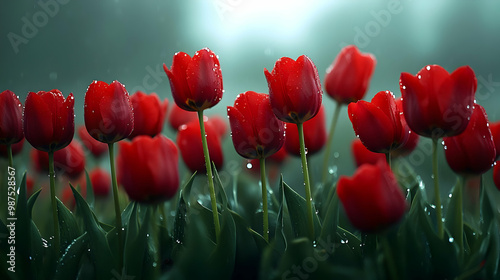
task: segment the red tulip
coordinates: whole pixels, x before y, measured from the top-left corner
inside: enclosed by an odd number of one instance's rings
[[[111,184],[111,180],[110,176],[108,172],[100,168],[95,168],[90,172],[89,176],[95,196],[98,197],[107,197],[110,192]]]
[[[169,119],[169,123],[172,128],[177,131],[181,125],[188,123],[193,120],[198,120],[198,116],[196,112],[191,111],[187,111],[181,108],[174,102],[174,103],[171,110],[170,109]]]
[[[487,115],[483,107],[475,104],[470,121],[465,131],[459,135],[451,137],[444,137],[445,153],[447,161],[452,170],[457,173],[467,175],[479,175],[489,170],[492,166],[496,157],[496,150],[492,135],[488,125]]]
[[[312,155],[320,151],[323,147],[325,145],[327,136],[325,124],[325,117],[324,106],[321,107],[317,115],[311,119],[305,122],[303,126],[304,132],[304,139],[307,150],[308,155]],[[287,152],[291,154],[296,156],[300,156],[300,149],[299,136],[297,126],[293,125],[286,125],[286,132],[285,147]]]
[[[348,107],[348,114],[356,134],[367,148],[374,152],[386,153],[399,147],[408,139],[410,133],[408,128],[403,128],[400,116],[400,112],[396,104],[393,93],[389,91],[381,91],[374,96],[371,102],[361,100],[355,103],[350,103]]]
[[[105,153],[108,149],[108,145],[93,138],[88,132],[85,126],[81,125],[78,129],[78,133],[80,140],[87,149],[88,150],[96,157],[98,157]]]
[[[473,70],[468,66],[463,66],[456,69],[453,73],[449,74],[445,69],[438,65],[428,65],[422,69],[414,76],[408,73],[402,73],[400,79],[400,89],[402,93],[403,101],[403,109],[407,123],[412,130],[421,136],[437,138],[445,136],[454,136],[463,132],[466,128],[470,118],[474,104],[474,97],[477,86],[477,81]]]
[[[326,92],[335,100],[339,103],[348,104],[362,99],[366,93],[370,80],[375,68],[376,60],[372,54],[359,52],[358,47],[351,45],[343,48],[332,64],[327,70],[324,83]]]
[[[351,151],[357,167],[359,167],[364,164],[376,164],[378,161],[383,160],[381,161],[386,161],[386,156],[382,153],[376,153],[369,150],[368,150],[358,138],[357,138],[352,141],[351,147]]]
[[[138,91],[130,97],[132,103],[134,115],[134,129],[128,138],[131,139],[139,135],[148,135],[153,137],[162,131],[168,105],[168,101],[166,98],[162,103],[156,93],[152,93],[150,96],[140,91]]]
[[[56,173],[60,173],[65,175],[73,179],[80,177],[83,173],[85,168],[85,158],[82,146],[78,140],[75,139],[66,147],[55,152],[54,153],[54,166]],[[47,173],[48,171],[49,162],[48,153],[38,150],[33,150],[31,156],[36,170],[41,173]]]
[[[411,130],[408,125],[405,119],[402,108],[402,100],[403,99],[400,98],[396,99],[396,104],[398,108],[400,111],[400,118],[403,129],[404,129],[409,131],[409,135],[406,141],[398,148],[390,154],[394,157],[401,157],[409,155],[416,147],[418,144],[420,136]]]
[[[213,115],[208,118],[208,122],[216,129],[222,141],[227,135],[227,133],[228,127],[226,119],[225,119],[218,115]]]
[[[40,91],[36,93],[30,92],[26,98],[24,112],[24,133],[27,141],[36,149],[47,152],[60,150],[68,145],[73,138],[74,132],[74,98],[72,92],[65,100],[61,91],[55,89],[48,92]]]
[[[198,120],[194,120],[189,123],[180,127],[178,132],[176,141],[185,164],[192,172],[197,171],[200,173],[206,172],[202,142],[200,130],[200,126]],[[210,158],[215,164],[218,170],[222,167],[223,161],[223,156],[220,137],[216,129],[207,121],[204,121],[207,140]]]
[[[20,153],[22,150],[24,143],[24,137],[21,141],[11,145],[12,153],[13,157],[14,156]],[[0,145],[0,157],[4,158],[8,158],[7,147],[6,145]]]
[[[496,122],[490,123],[490,130],[492,134],[496,150],[496,159],[497,161],[500,157],[500,121]]]
[[[132,200],[144,203],[153,203],[162,202],[171,198],[176,194],[179,186],[178,157],[178,152],[174,142],[159,133],[154,139],[149,136],[137,136],[130,142],[123,141],[119,143],[120,150],[117,159],[117,164],[118,180],[123,186],[128,195]]]
[[[13,92],[9,90],[4,90],[0,95],[0,145],[14,144],[20,142],[24,137],[22,123],[22,105],[17,96]]]
[[[223,91],[223,84],[219,61],[217,55],[207,48],[205,48],[195,53],[193,57],[183,52],[179,52],[174,55],[172,65],[169,70],[164,63],[163,67],[169,79],[172,93],[175,103],[181,108],[188,111],[198,111],[210,108],[217,104],[222,99]]]
[[[365,164],[358,168],[352,178],[341,176],[338,182],[337,187],[338,196],[342,203],[349,219],[355,227],[365,232],[372,232],[384,229],[398,222],[404,214],[406,209],[406,201],[394,175],[385,161],[380,161],[375,165]]]
[[[321,106],[322,98],[322,90],[318,73],[316,67],[308,56],[302,55],[296,61],[287,57],[283,57],[276,61],[275,65],[271,73],[266,68],[264,71],[268,84],[272,109],[277,118],[285,122],[294,123],[302,123],[314,117],[318,112]]]
[[[86,127],[90,135],[97,140],[104,143],[113,143],[121,140],[129,136],[132,132],[134,128],[134,119],[133,108],[127,91],[124,86],[119,81],[114,81],[110,84],[100,81],[93,81],[89,86],[85,95],[84,117]]]
[[[273,113],[269,99],[269,95],[252,91],[248,91],[238,95],[236,99],[233,107],[227,106],[227,113],[229,118],[233,143],[234,146],[239,155],[248,159],[261,158],[265,158],[277,152],[283,146],[285,138],[285,124],[281,121],[277,119]]]

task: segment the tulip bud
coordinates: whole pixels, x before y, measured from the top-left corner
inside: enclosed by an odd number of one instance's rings
[[[316,67],[308,56],[302,55],[296,61],[287,57],[283,57],[276,61],[275,65],[271,73],[266,69],[263,69],[268,83],[271,105],[274,113],[279,120],[290,123],[302,123],[314,117],[318,112],[321,106],[322,98],[322,90],[318,73]]]
[[[98,141],[89,134],[85,126],[81,125],[78,129],[78,133],[80,140],[85,147],[96,157],[100,157],[100,156],[108,151],[108,145],[102,142]]]
[[[40,91],[36,93],[30,92],[26,98],[24,112],[24,133],[27,141],[36,149],[47,152],[51,151],[53,152],[61,149],[67,146],[73,138],[74,132],[74,96],[70,93],[66,100],[60,90],[55,89],[48,92]]]
[[[22,112],[23,108],[21,103],[16,95],[10,90],[7,90],[0,93],[0,145],[14,144],[20,142],[24,137],[22,123]]]
[[[324,83],[326,92],[335,100],[339,103],[348,104],[362,99],[366,93],[370,80],[375,68],[376,60],[372,54],[359,52],[358,47],[351,45],[343,48],[334,61],[331,66],[327,69]]]
[[[365,232],[372,232],[384,229],[398,222],[404,215],[406,208],[406,201],[394,175],[385,161],[380,161],[375,165],[365,164],[358,168],[352,177],[341,176],[337,184],[337,188],[338,196],[343,205],[347,215],[352,224],[357,228]]]
[[[307,150],[308,155],[312,155],[315,154],[321,150],[325,144],[327,136],[325,124],[325,117],[324,106],[321,107],[317,115],[311,119],[305,122],[303,126],[304,132],[304,139]],[[300,144],[298,130],[296,125],[286,125],[286,134],[285,145],[286,151],[292,155],[300,156]]]
[[[162,131],[169,100],[165,99],[162,103],[156,93],[152,93],[150,96],[140,91],[138,91],[130,97],[133,108],[134,116],[134,129],[128,137],[130,140],[139,135],[148,135],[153,137]]]
[[[358,138],[357,138],[352,141],[351,147],[351,151],[357,167],[359,167],[364,164],[370,164],[375,165],[378,161],[383,160],[381,161],[386,161],[386,156],[382,153],[376,153],[369,150],[368,150]]]
[[[85,95],[84,115],[86,128],[90,135],[97,140],[104,143],[113,143],[121,140],[129,136],[132,132],[134,128],[134,119],[133,108],[127,91],[124,86],[120,82],[115,81],[110,84],[100,81],[93,81],[89,86]]]
[[[170,126],[176,131],[184,124],[186,124],[193,120],[198,120],[198,116],[196,112],[191,111],[187,111],[181,108],[174,102],[173,106],[172,104],[172,109],[170,109],[169,118],[168,116]]]

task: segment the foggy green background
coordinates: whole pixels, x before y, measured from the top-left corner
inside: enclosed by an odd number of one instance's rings
[[[276,60],[284,55],[295,58],[303,54],[308,55],[316,65],[323,82],[324,72],[344,45],[356,43],[362,52],[372,52],[377,57],[377,64],[369,90],[365,99],[369,99],[380,90],[391,90],[399,97],[399,77],[401,72],[415,73],[428,64],[439,64],[450,72],[462,65],[471,65],[478,78],[477,102],[485,107],[491,121],[499,120],[500,62],[500,3],[496,1],[314,1],[263,1],[219,0],[213,1],[103,0],[25,1],[1,0],[0,5],[0,90],[10,89],[20,96],[23,103],[28,92],[58,88],[67,96],[71,91],[75,96],[76,124],[83,124],[83,100],[87,86],[94,80],[110,81],[117,80],[125,84],[131,94],[138,89],[154,92],[172,101],[168,79],[161,68],[163,62],[170,66],[175,52],[182,51],[192,54],[203,47],[208,47],[220,56],[225,92],[222,101],[206,113],[225,115],[226,106],[232,105],[236,95],[248,90],[267,92],[267,85],[263,72],[264,67],[271,70]],[[340,154],[336,162],[339,174],[352,174],[354,166],[350,157],[350,142],[355,137],[344,106],[334,142],[334,150]],[[295,159],[286,164],[285,179],[297,187],[302,179],[299,160]],[[426,183],[430,184],[431,161],[427,158],[415,166]],[[441,181],[449,186],[454,180],[441,152]],[[225,141],[226,161],[239,159],[228,137]],[[324,99],[328,124],[332,116],[334,103],[325,92]],[[27,23],[38,23],[37,31],[24,36],[22,30]],[[13,33],[26,39],[15,48],[11,42]],[[431,142],[422,139],[419,153],[426,154]],[[321,156],[312,158],[312,168],[320,166]],[[50,14],[44,10],[41,3],[52,2]],[[172,132],[166,127],[165,133],[173,138]],[[491,177],[491,172],[484,177]]]

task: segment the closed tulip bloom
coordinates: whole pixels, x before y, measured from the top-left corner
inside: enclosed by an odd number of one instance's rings
[[[277,118],[285,122],[292,123],[302,123],[314,117],[318,112],[321,106],[322,98],[322,90],[318,73],[316,67],[308,56],[302,55],[296,61],[287,57],[283,57],[276,61],[272,73],[265,69],[264,71],[268,84],[272,109]]]
[[[96,157],[99,157],[108,151],[108,145],[102,142],[98,141],[89,134],[85,126],[81,125],[83,126],[79,126],[78,131],[78,135],[82,143],[87,149],[89,151]]]
[[[97,140],[104,143],[113,143],[121,140],[129,136],[132,132],[134,128],[134,119],[133,108],[127,91],[124,85],[117,81],[114,81],[110,84],[100,81],[93,81],[89,86],[85,95],[84,116],[86,128],[91,136]]]
[[[95,168],[90,172],[89,176],[95,196],[98,197],[107,197],[110,192],[111,184],[111,178],[108,172],[100,168]]]
[[[195,120],[187,124],[180,127],[177,136],[176,142],[182,156],[184,162],[191,172],[197,171],[199,173],[206,173],[206,167],[204,157],[199,121]],[[210,158],[218,169],[222,168],[223,160],[223,156],[220,137],[218,131],[207,121],[204,122]]]
[[[229,106],[227,112],[229,119],[233,144],[239,155],[248,159],[265,158],[277,152],[283,146],[285,139],[285,127],[284,122],[278,120],[273,113],[269,99],[269,95],[252,91],[248,91],[238,95],[236,99],[233,107]]]
[[[495,146],[491,132],[488,125],[487,115],[483,107],[476,104],[473,111],[470,121],[465,131],[459,135],[451,137],[444,137],[445,154],[448,164],[454,172],[464,175],[479,175],[489,170],[492,166],[495,160],[496,154]]]
[[[83,173],[85,168],[85,158],[83,148],[79,141],[74,139],[69,145],[62,149],[54,152],[54,165],[56,173],[67,176],[72,179],[76,179],[80,177]],[[49,160],[48,153],[38,150],[33,150],[31,156],[36,170],[39,172],[48,173]]]
[[[402,73],[400,79],[400,89],[402,93],[403,101],[403,109],[406,121],[411,129],[418,134],[425,137],[439,138],[446,136],[454,136],[463,132],[466,128],[470,118],[474,104],[474,97],[477,86],[477,81],[473,70],[468,66],[463,66],[456,69],[453,73],[449,74],[445,69],[438,65],[428,65],[419,71],[415,76],[408,73]]]
[[[495,144],[496,152],[496,159],[497,161],[500,157],[500,121],[498,121],[496,122],[490,123],[490,130],[492,134],[493,139]]]
[[[376,164],[379,160],[385,161],[386,159],[385,155],[382,153],[376,153],[369,150],[368,150],[358,138],[357,138],[352,141],[351,146],[351,150],[356,166],[359,167],[364,164]]]
[[[139,135],[148,135],[152,137],[158,134],[162,131],[168,105],[168,101],[166,98],[162,103],[156,93],[148,95],[140,91],[138,91],[130,97],[132,103],[134,115],[134,129],[128,138],[131,139]]]
[[[196,112],[191,111],[187,111],[181,108],[174,102],[170,111],[168,119],[170,125],[176,132],[182,124],[186,124],[193,120],[198,120],[198,116]]]
[[[210,108],[216,105],[222,99],[223,89],[222,75],[218,58],[211,50],[205,48],[196,52],[193,57],[183,52],[179,52],[174,55],[172,65],[169,70],[164,63],[163,67],[169,79],[173,98],[176,104],[181,108],[188,111],[198,111]]]
[[[311,155],[315,154],[321,150],[325,144],[327,135],[326,136],[325,117],[324,106],[321,106],[320,110],[316,116],[309,120],[304,123],[304,137],[305,145],[307,148],[307,154]],[[297,126],[293,125],[286,125],[286,132],[285,147],[287,152],[292,155],[300,156],[300,152],[299,137]]]
[[[119,153],[117,159],[117,164],[118,180],[124,188],[130,199],[143,203],[155,203],[162,202],[171,198],[176,194],[179,186],[178,157],[178,151],[173,141],[160,134],[152,138],[149,136],[137,136],[131,142],[123,141],[119,143]]]
[[[366,93],[370,80],[375,68],[376,60],[372,54],[366,53],[361,53],[356,46],[351,45],[343,48],[334,61],[331,66],[327,69],[324,83],[326,92],[335,100],[339,103],[344,104],[348,104],[362,99]]]
[[[399,147],[409,138],[409,129],[404,129],[400,117],[400,113],[393,94],[389,91],[381,91],[374,96],[371,102],[361,100],[355,103],[350,103],[348,107],[348,113],[354,130],[356,134],[367,148],[373,152],[386,153]]]
[[[404,215],[406,208],[406,201],[394,175],[387,164],[383,161],[379,161],[376,165],[365,164],[358,168],[352,177],[341,176],[337,185],[337,190],[339,198],[342,203],[350,222],[357,228],[365,232],[373,232],[382,230],[398,222]]]
[[[74,132],[74,98],[72,92],[65,100],[61,91],[55,89],[48,92],[40,91],[36,93],[30,92],[26,98],[24,112],[24,132],[26,140],[36,149],[47,152],[60,150],[68,145],[73,138]]]
[[[227,135],[228,128],[227,119],[222,117],[218,115],[213,115],[208,118],[208,122],[216,129],[222,141],[224,139]]]
[[[13,92],[9,90],[4,90],[0,95],[0,145],[4,145],[17,143],[21,141],[24,137],[22,123],[22,116],[23,110],[22,105],[17,96]]]
[[[24,138],[20,141],[11,145],[12,153],[13,157],[14,156],[18,154],[22,151],[24,143]],[[0,143],[0,157],[5,158],[9,157],[8,156],[7,147],[6,145],[1,145]]]

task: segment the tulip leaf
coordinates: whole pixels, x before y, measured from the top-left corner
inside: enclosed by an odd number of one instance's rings
[[[258,275],[259,263],[260,257],[267,244],[260,235],[260,239],[256,240],[247,223],[239,214],[231,210],[227,210],[230,212],[235,223],[236,233],[236,252],[235,265],[233,279],[239,279],[244,278],[255,279]],[[263,244],[263,247],[259,246]],[[259,243],[261,241],[264,243]]]
[[[88,236],[87,231],[80,236],[75,239],[68,245],[63,254],[57,263],[57,266],[54,278],[56,280],[77,279],[77,274],[79,270],[79,265],[84,252],[88,245]]]
[[[264,251],[264,250],[268,244],[263,237],[263,236],[254,230],[250,228],[248,228],[248,231],[251,235],[257,246],[261,252]]]
[[[287,246],[287,242],[284,231],[284,221],[283,217],[284,207],[284,203],[283,176],[280,176],[279,186],[278,193],[279,208],[277,217],[275,233],[275,243],[274,247],[279,251],[282,252],[286,251]]]
[[[500,256],[500,240],[498,223],[495,221],[491,223],[491,224],[487,234],[491,237],[490,244],[488,247],[488,251],[485,264],[484,264],[488,280],[489,279],[493,279],[497,276],[499,268]]]
[[[112,278],[112,272],[117,268],[116,261],[111,252],[105,232],[96,220],[94,215],[84,199],[76,189],[70,184],[71,189],[75,198],[77,208],[80,209],[80,214],[83,220],[85,230],[88,232],[89,238],[91,260],[93,261],[95,271],[96,279],[105,279],[107,280]]]
[[[130,202],[126,207],[121,214],[122,222],[124,227],[125,227],[130,219],[131,214],[134,207],[134,203],[132,202]],[[105,227],[107,226],[103,226],[103,223],[101,223],[101,226]],[[104,229],[108,232],[110,231],[108,230]],[[112,228],[114,228],[113,226]]]
[[[457,183],[454,187],[452,191],[452,195],[448,203],[446,216],[445,223],[446,228],[449,232],[451,236],[458,246],[458,251],[460,259],[463,259],[463,252],[464,248],[463,241],[463,233],[464,229],[463,222],[462,197],[462,190],[463,186],[461,182],[464,180],[459,178]]]
[[[139,224],[139,219],[137,213],[139,208],[137,203],[133,201],[133,209],[130,216],[130,220],[128,222],[126,230],[126,236],[124,252],[124,267],[126,275],[140,278],[145,269],[143,269],[147,245],[149,239],[147,235],[149,230],[151,217],[149,207],[146,211],[146,215],[142,224]]]
[[[78,238],[81,234],[76,221],[73,215],[60,200],[56,197],[58,213],[58,217],[60,228],[61,248],[63,249],[73,242],[74,239]]]
[[[219,243],[217,244],[215,249],[210,258],[210,267],[218,272],[217,275],[218,279],[229,279],[233,272],[235,260],[236,252],[236,230],[235,223],[228,209],[225,209],[221,214],[221,227]]]
[[[7,221],[7,226],[14,223],[16,235],[16,240],[21,240],[24,242],[16,242],[16,271],[19,271],[22,276],[27,279],[35,277],[33,273],[35,271],[31,267],[32,262],[29,258],[31,255],[32,246],[31,241],[31,228],[32,224],[31,215],[28,213],[26,181],[26,173],[24,173],[20,185],[15,214],[17,220],[13,222]]]
[[[337,195],[336,190],[334,190],[331,198],[328,198],[328,204],[327,202],[328,208],[325,214],[320,235],[320,238],[324,239],[328,235],[332,235],[333,237],[337,231],[339,211],[339,199]]]
[[[174,221],[173,235],[174,241],[175,239],[176,244],[183,244],[185,236],[184,229],[185,231],[186,221],[191,189],[196,173],[195,172],[181,190]]]
[[[483,232],[487,231],[489,227],[491,222],[495,219],[495,212],[490,199],[490,195],[488,193],[488,189],[483,186],[482,179],[481,182],[481,191],[482,189],[481,198],[481,212],[483,220],[482,227]]]
[[[27,202],[28,214],[31,219],[32,217],[32,210],[36,201],[40,194],[42,189],[40,189],[31,195]]]
[[[218,199],[224,208],[227,208],[228,206],[228,201],[227,196],[225,192],[224,186],[223,186],[221,181],[216,167],[214,163],[212,161],[212,168],[214,180],[215,188],[218,198]]]
[[[86,183],[86,200],[90,208],[90,209],[94,210],[95,198],[93,187],[88,173],[86,169],[85,171]]]
[[[302,197],[285,183],[283,183],[284,195],[290,215],[292,226],[293,231],[296,238],[300,237],[304,237],[309,235],[308,228],[308,223],[306,214],[307,210],[306,200]],[[316,233],[319,233],[321,228],[319,225],[319,220],[313,208],[313,220]]]

